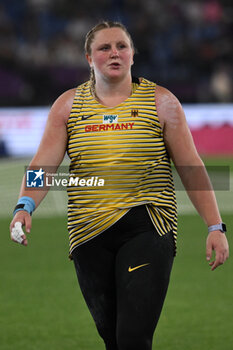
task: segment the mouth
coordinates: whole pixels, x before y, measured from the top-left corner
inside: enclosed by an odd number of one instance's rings
[[[113,63],[109,64],[109,67],[114,68],[119,68],[120,67],[120,63],[116,62],[111,62]]]

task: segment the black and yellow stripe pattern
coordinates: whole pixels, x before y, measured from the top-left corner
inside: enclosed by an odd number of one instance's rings
[[[82,179],[104,179],[104,186],[78,186],[72,185],[68,186],[68,226],[70,241],[70,252],[79,245],[91,239],[111,226],[134,206],[146,204],[148,212],[160,236],[172,230],[176,240],[177,213],[175,195],[169,156],[165,148],[162,131],[156,110],[155,99],[155,83],[144,79],[134,88],[131,96],[122,103],[113,108],[106,107],[97,102],[92,96],[90,90],[90,81],[78,86],[68,122],[68,154],[71,160],[70,173]]]

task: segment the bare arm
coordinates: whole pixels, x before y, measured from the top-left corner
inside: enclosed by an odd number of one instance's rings
[[[50,171],[55,172],[62,161],[66,152],[67,142],[67,132],[66,125],[71,109],[75,93],[75,89],[67,91],[56,100],[51,108],[47,121],[44,133],[38,149],[29,166],[30,168],[35,169],[41,166],[45,167],[49,166]],[[34,200],[37,208],[47,193],[49,189],[41,190],[35,190],[25,189],[25,175],[22,182],[22,183],[19,197],[26,196],[30,197]],[[28,212],[21,210],[16,213],[10,225],[10,230],[14,226],[15,222],[20,222],[26,227],[26,232],[30,232],[31,226],[31,217]],[[27,245],[26,235],[22,244]]]
[[[168,151],[173,162],[189,196],[196,209],[205,222],[207,226],[218,224],[222,221],[218,208],[214,192],[204,165],[197,152],[181,105],[175,96],[165,88],[157,87],[156,92],[156,102],[158,111],[158,115],[163,129],[165,143]],[[226,236],[220,231],[214,231],[208,234],[206,252],[207,260],[211,259],[212,249],[216,252],[215,260],[210,263],[212,270],[222,263],[228,258],[229,250]]]

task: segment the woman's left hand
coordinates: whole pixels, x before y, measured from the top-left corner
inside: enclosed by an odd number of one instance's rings
[[[207,261],[210,261],[212,256],[212,252],[215,251],[215,257],[213,261],[209,262],[212,271],[216,269],[219,265],[221,265],[226,261],[229,256],[229,247],[227,239],[225,234],[220,231],[213,231],[208,234],[208,236],[206,242],[206,257]]]

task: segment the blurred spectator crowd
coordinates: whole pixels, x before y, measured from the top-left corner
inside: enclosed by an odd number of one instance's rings
[[[21,106],[46,105],[50,104],[65,90],[74,87],[88,79],[89,75],[89,68],[86,61],[83,47],[86,33],[98,22],[104,19],[118,20],[124,23],[131,34],[138,52],[132,72],[136,76],[143,76],[168,88],[184,103],[191,102],[232,102],[233,96],[232,78],[233,74],[232,61],[233,52],[232,37],[233,6],[231,0],[105,0],[0,0],[0,106]]]

